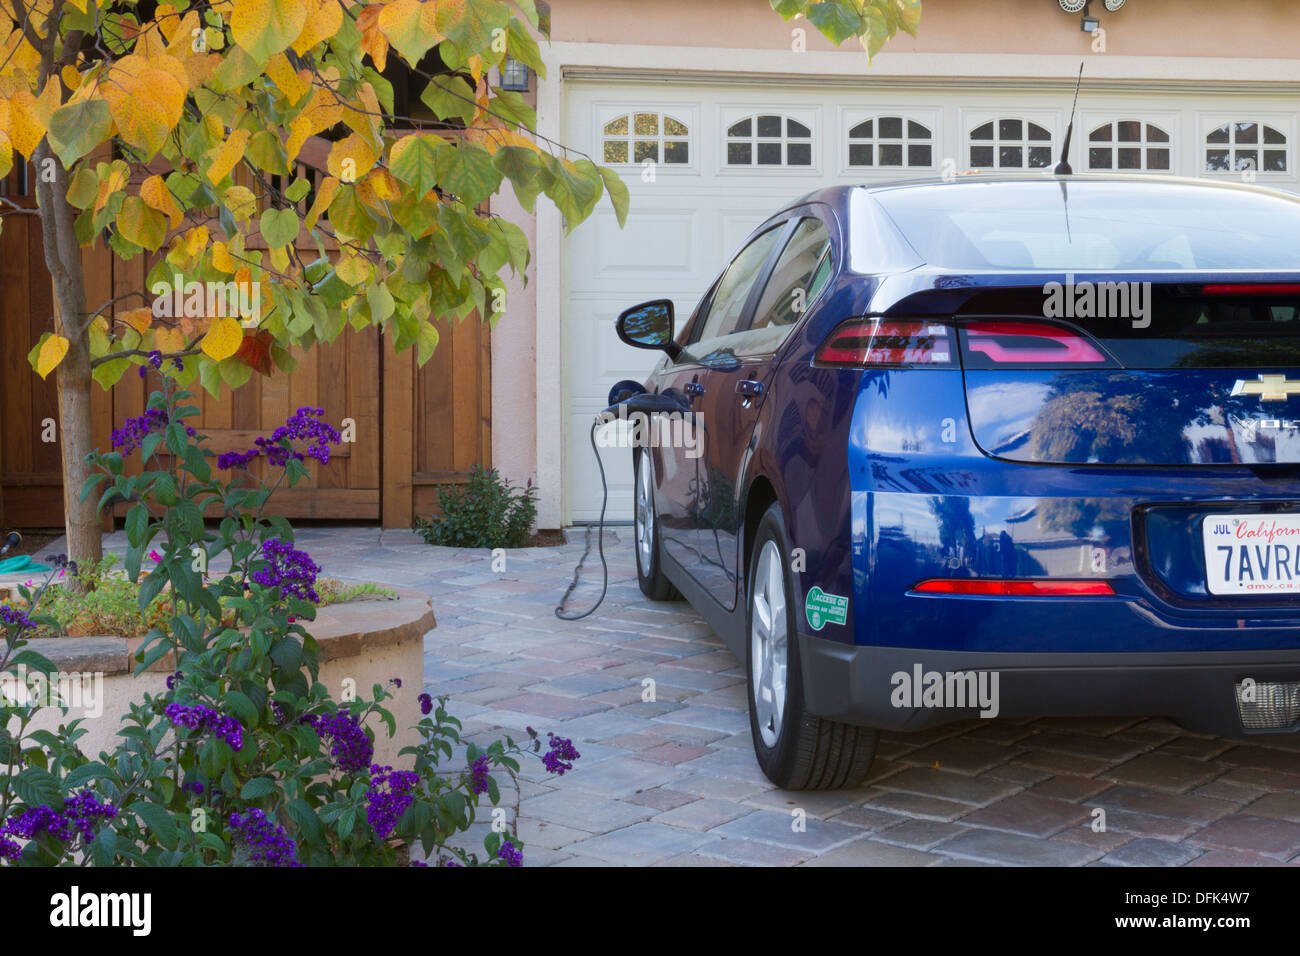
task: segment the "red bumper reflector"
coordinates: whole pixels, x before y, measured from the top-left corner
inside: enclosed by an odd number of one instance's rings
[[[1107,581],[1079,580],[1031,580],[975,579],[964,578],[960,579],[926,579],[913,586],[912,592],[936,594],[1003,596],[1099,596],[1116,594],[1113,588]]]

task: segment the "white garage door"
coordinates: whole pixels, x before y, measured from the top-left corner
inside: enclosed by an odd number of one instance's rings
[[[680,321],[687,319],[701,295],[756,225],[790,201],[823,185],[962,173],[970,169],[1049,168],[1057,162],[1070,103],[1067,96],[1026,90],[834,89],[823,83],[796,89],[785,83],[757,86],[569,81],[566,97],[566,142],[622,172],[632,197],[627,227],[620,229],[607,202],[564,241],[564,460],[566,521],[590,522],[600,517],[600,479],[588,440],[591,421],[607,403],[608,390],[618,379],[644,379],[659,354],[625,347],[615,336],[614,319],[623,308],[651,298],[672,298]],[[1070,153],[1074,170],[1143,170],[1155,173],[1244,179],[1295,191],[1297,109],[1284,95],[1257,94],[1151,93],[1108,92],[1082,98]],[[606,520],[630,521],[632,478],[628,451],[609,448],[602,453],[611,492]]]

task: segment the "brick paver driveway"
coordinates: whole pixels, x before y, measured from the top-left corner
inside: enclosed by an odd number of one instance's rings
[[[583,549],[584,531],[570,532],[568,546],[508,551],[505,572],[495,573],[487,553],[428,547],[411,533],[370,528],[307,529],[298,538],[330,575],[418,588],[432,595],[439,626],[426,637],[426,690],[452,698],[449,707],[476,741],[533,727],[573,738],[583,757],[563,778],[548,775],[531,759],[510,797],[529,865],[971,865],[1274,865],[1300,862],[1300,735],[1233,740],[1191,735],[1164,719],[976,720],[914,735],[886,735],[870,778],[855,790],[804,793],[777,791],[760,773],[752,755],[741,666],[686,603],[649,603],[637,588],[629,531],[606,532],[611,575],[608,598],[594,615],[576,623],[558,620],[552,612]],[[571,609],[585,609],[599,592],[599,565],[594,547]],[[642,699],[653,680],[653,701]]]

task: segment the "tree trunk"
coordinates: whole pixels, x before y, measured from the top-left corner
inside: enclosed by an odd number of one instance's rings
[[[69,342],[68,352],[57,370],[61,428],[60,440],[68,556],[81,564],[102,559],[102,539],[96,511],[97,495],[81,501],[82,486],[92,472],[85,458],[93,449],[91,402],[91,361],[89,351],[89,319],[80,247],[76,239],[74,224],[77,213],[67,200],[69,176],[44,139],[33,153],[45,261],[53,281],[57,310],[54,326]]]
[[[81,564],[98,561],[102,558],[102,536],[96,506],[102,487],[82,501],[81,494],[85,482],[94,473],[86,457],[94,448],[91,407],[91,372],[88,335],[82,334],[70,339],[69,350],[58,370],[58,393],[62,433],[60,443],[62,458],[64,504],[68,556]]]

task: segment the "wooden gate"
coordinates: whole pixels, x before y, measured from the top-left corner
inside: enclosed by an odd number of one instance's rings
[[[293,373],[256,374],[239,390],[224,389],[216,400],[194,383],[201,414],[197,424],[214,451],[247,450],[256,436],[269,432],[300,406],[321,407],[335,427],[350,418],[356,440],[335,450],[328,465],[308,462],[312,482],[276,492],[274,511],[289,518],[376,521],[387,527],[409,527],[412,516],[433,510],[437,485],[463,481],[473,463],[490,464],[490,331],[473,317],[459,323],[439,322],[440,345],[424,369],[416,369],[414,348],[394,356],[390,334],[347,328],[333,343],[295,352],[299,365]],[[58,418],[55,375],[43,382],[28,366],[27,353],[51,323],[53,296],[35,215],[7,215],[0,238],[0,331],[3,335],[0,431],[0,530],[63,525],[59,445],[42,441],[42,424]],[[102,242],[83,252],[91,308],[131,290],[141,290],[152,261],[143,255],[124,262],[112,256]],[[94,387],[95,440],[98,447],[108,448],[111,431],[127,417],[141,414],[155,379],[141,380],[131,369],[109,393]],[[17,169],[0,184],[0,196],[34,208],[35,195],[28,195],[27,169]],[[139,299],[123,302],[123,310],[140,306]]]

